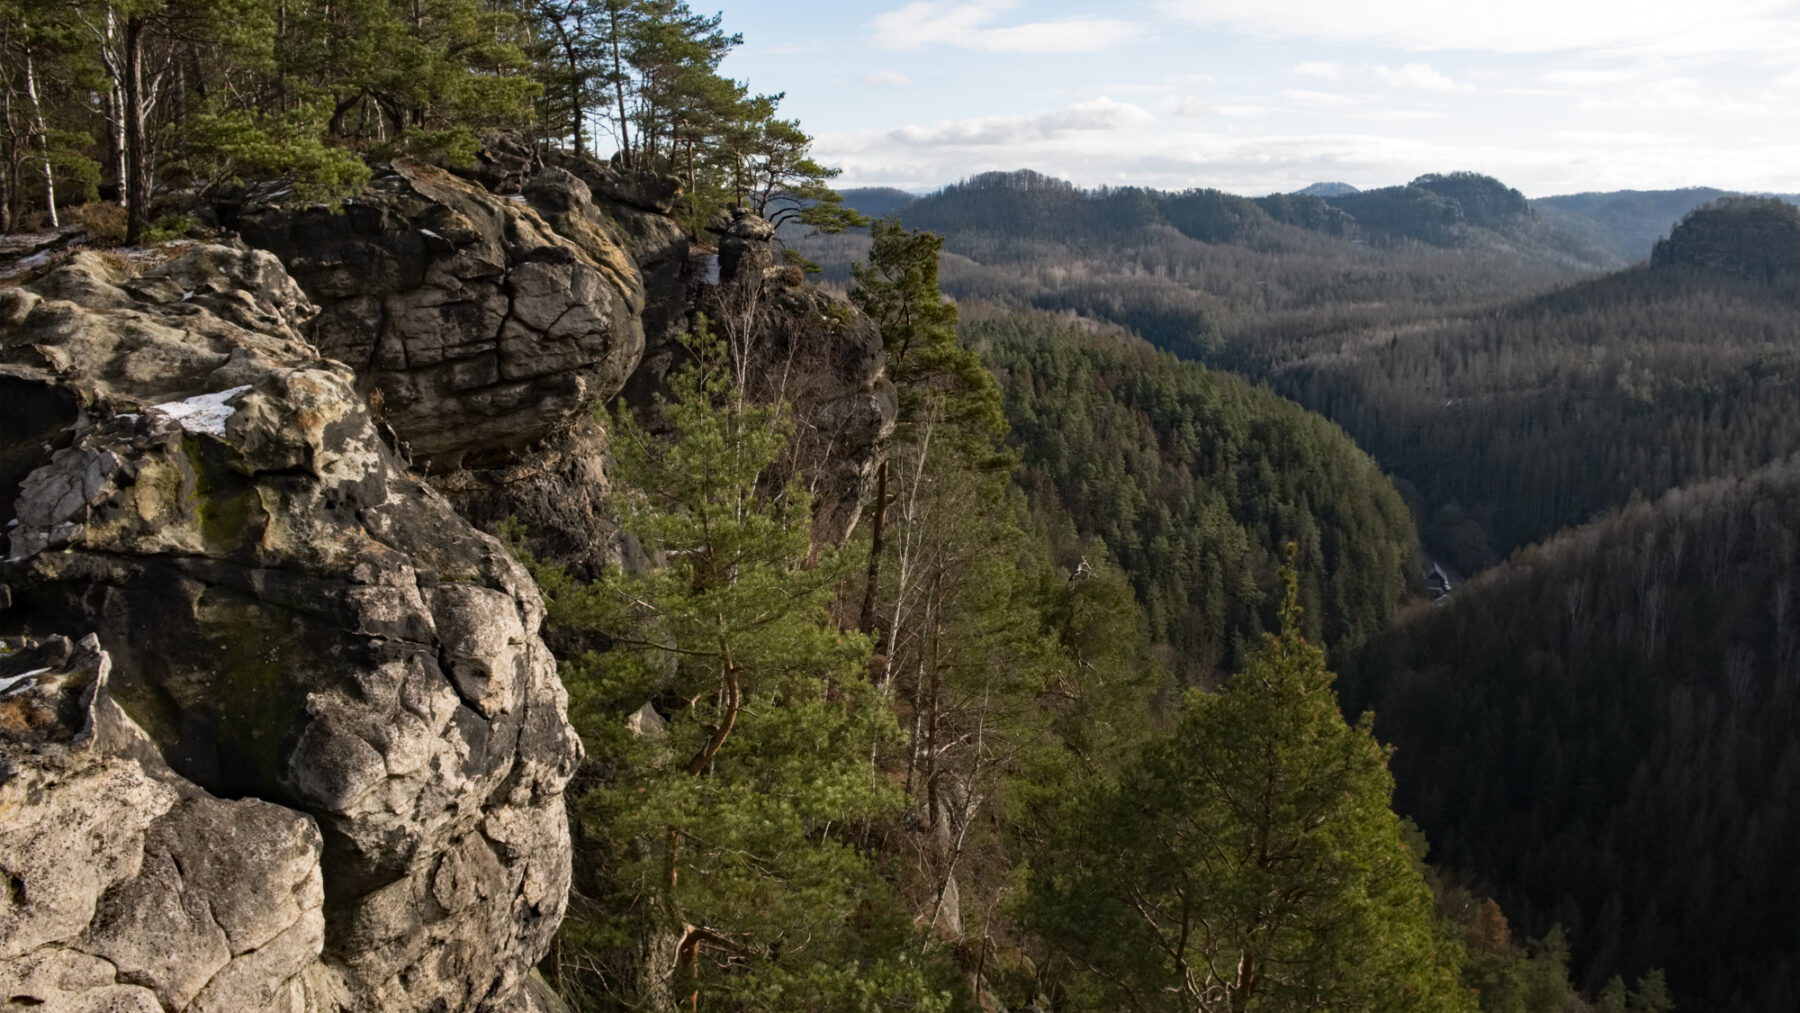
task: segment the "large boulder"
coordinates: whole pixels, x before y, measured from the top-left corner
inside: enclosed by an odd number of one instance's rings
[[[645,344],[641,364],[629,379],[623,394],[635,405],[645,405],[661,388],[662,378],[680,359],[679,337],[691,328],[696,278],[692,249],[685,231],[671,214],[681,193],[681,181],[671,176],[632,172],[588,158],[552,151],[544,153],[544,162],[585,184],[594,210],[614,227],[639,268],[646,294],[643,321]],[[542,186],[525,191],[534,206],[544,207],[545,190]]]
[[[574,240],[565,237],[519,196],[504,197],[436,168],[399,161],[340,209],[284,203],[285,193],[251,194],[234,221],[248,243],[275,253],[321,311],[309,334],[321,353],[353,365],[378,395],[378,409],[422,467],[458,467],[466,455],[505,455],[564,429],[620,388],[642,355],[644,292],[637,266],[609,230],[589,223]]]
[[[12,396],[0,403],[0,427],[41,436],[8,465],[8,542],[0,632],[94,631],[113,654],[112,694],[178,776],[219,797],[267,802],[319,827],[325,941],[319,965],[361,1009],[438,1011],[519,1009],[530,968],[545,952],[565,906],[570,850],[561,793],[580,756],[552,659],[537,633],[544,613],[533,582],[499,542],[471,527],[440,494],[408,472],[385,440],[350,368],[319,356],[300,334],[314,306],[270,254],[208,245],[139,276],[123,261],[87,252],[25,289],[0,289],[0,375]],[[191,975],[157,993],[168,1009],[199,1008],[166,1001],[185,994]],[[213,837],[235,824],[220,815]]]

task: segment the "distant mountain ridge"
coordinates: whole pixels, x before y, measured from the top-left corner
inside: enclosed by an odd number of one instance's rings
[[[1710,187],[1652,190],[1595,191],[1527,199],[1493,179],[1473,172],[1424,175],[1405,185],[1364,190],[1343,182],[1321,181],[1288,193],[1249,198],[1201,187],[1184,191],[1141,191],[1173,197],[1201,195],[1215,205],[1233,205],[1238,213],[1225,216],[1244,219],[1243,204],[1256,204],[1274,220],[1329,234],[1389,240],[1410,238],[1442,245],[1457,242],[1459,226],[1488,227],[1523,222],[1531,215],[1603,268],[1642,262],[1683,217],[1700,206],[1745,193]],[[847,205],[873,217],[886,217],[959,188],[984,189],[1018,173],[985,173],[923,196],[891,187],[850,188],[841,191]],[[1119,189],[1084,191],[1058,179],[1059,189],[1070,195],[1116,193]],[[1217,242],[1236,238],[1212,227],[1196,238]],[[1800,206],[1800,193],[1764,194]],[[1499,206],[1505,213],[1495,217],[1493,199],[1511,193]]]
[[[1303,188],[1291,192],[1295,195],[1304,196],[1312,196],[1324,198],[1339,197],[1360,192],[1359,188],[1343,182],[1316,182]]]
[[[1423,175],[1407,184],[1363,191],[1342,183],[1319,183],[1294,193],[1250,198],[1204,187],[1172,192],[1139,187],[1104,187],[1092,190],[1031,170],[984,172],[921,197],[887,187],[843,190],[846,204],[876,218],[898,213],[907,225],[947,234],[980,231],[1060,241],[1104,235],[1116,238],[1147,227],[1168,226],[1191,238],[1210,243],[1236,243],[1273,226],[1287,225],[1333,237],[1382,244],[1416,241],[1438,246],[1459,246],[1496,240],[1524,249],[1531,255],[1592,269],[1619,267],[1623,263],[1608,251],[1545,227],[1520,192],[1491,177],[1471,172]]]
[[[866,188],[851,188],[840,191],[846,206],[873,218],[884,218],[919,198],[914,194],[894,187],[870,187]]]
[[[1646,260],[1658,240],[1665,237],[1682,218],[1698,207],[1742,193],[1709,187],[1694,187],[1670,190],[1590,192],[1533,199],[1528,203],[1544,220],[1612,252],[1627,264]],[[1769,194],[1790,204],[1800,204],[1800,194]]]

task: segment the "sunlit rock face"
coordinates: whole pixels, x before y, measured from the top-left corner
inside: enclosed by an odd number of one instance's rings
[[[197,1006],[263,929],[238,931],[224,921],[231,876],[183,882],[179,898],[142,885],[132,864],[178,860],[184,837],[259,834],[280,841],[296,913],[276,932],[312,963],[268,970],[258,988],[303,979],[309,1009],[493,1010],[517,1008],[530,966],[545,952],[565,905],[570,853],[561,793],[580,756],[551,657],[538,634],[543,610],[533,583],[501,545],[463,520],[445,498],[402,466],[349,367],[320,355],[301,333],[316,308],[271,254],[210,245],[140,275],[121,261],[88,252],[28,287],[0,291],[0,415],[8,450],[0,491],[9,519],[0,633],[95,633],[110,655],[110,697],[145,733],[173,778],[227,802],[187,808],[150,773],[119,789],[143,804],[117,870],[93,869],[92,881],[124,898],[77,927],[69,914],[53,929],[148,947],[132,918],[172,917],[176,902],[209,908],[224,941],[166,968],[147,950],[118,964],[110,984],[95,964],[57,979],[145,989],[166,1009],[264,1009],[257,1003]],[[315,852],[320,902],[308,907],[302,873]],[[8,946],[5,973],[46,979]],[[294,929],[314,916],[323,930]]]
[[[0,908],[0,991],[14,1007],[159,1013],[166,1011],[302,1010],[338,1004],[345,996],[343,981],[320,960],[325,939],[320,835],[316,822],[297,811],[255,799],[223,800],[169,770],[144,732],[112,701],[107,685],[112,661],[92,635],[76,643],[62,637],[0,646],[0,869],[5,868],[9,890]]]

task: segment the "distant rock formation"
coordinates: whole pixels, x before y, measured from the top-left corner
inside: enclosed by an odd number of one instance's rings
[[[1689,213],[1666,239],[1658,241],[1651,256],[1652,268],[1683,266],[1722,274],[1754,282],[1774,282],[1781,279],[1800,279],[1800,207],[1777,198],[1759,197],[1733,197],[1705,205]]]

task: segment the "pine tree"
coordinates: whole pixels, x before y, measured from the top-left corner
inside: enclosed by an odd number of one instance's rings
[[[896,818],[902,795],[868,765],[871,751],[897,738],[894,720],[865,679],[869,642],[830,622],[835,589],[856,561],[829,551],[809,566],[809,501],[797,482],[777,491],[759,487],[791,435],[785,407],[752,405],[736,394],[723,344],[703,337],[690,344],[695,364],[671,378],[672,399],[659,406],[667,437],[652,435],[622,410],[613,422],[617,478],[635,494],[619,503],[625,525],[662,564],[649,574],[610,572],[590,586],[539,566],[555,623],[610,640],[612,649],[566,663],[572,715],[589,749],[592,786],[579,801],[578,818],[591,875],[559,942],[562,985],[568,993],[623,993],[649,1008],[771,1009],[822,1008],[939,1008],[898,905],[859,848],[867,828]]]
[[[1036,870],[1029,910],[1035,925],[1091,976],[1108,1001],[1138,1009],[1231,1013],[1320,1009],[1386,1011],[1474,1010],[1474,998],[1455,983],[1461,947],[1438,932],[1429,891],[1389,804],[1393,784],[1367,720],[1353,728],[1339,714],[1322,651],[1301,638],[1297,578],[1290,565],[1280,634],[1267,637],[1259,654],[1217,695],[1194,691],[1171,737],[1150,745],[1113,788],[1095,793],[1075,831],[1083,859],[1074,867]]]

